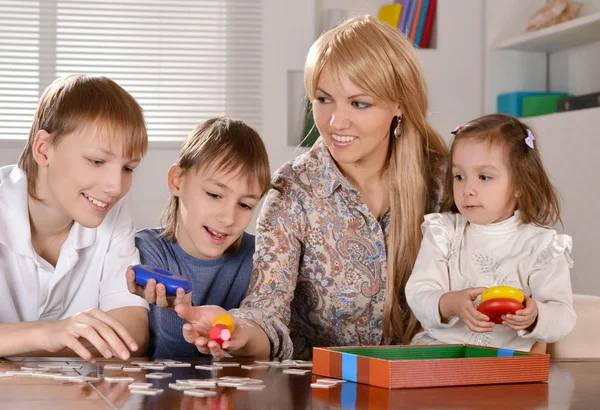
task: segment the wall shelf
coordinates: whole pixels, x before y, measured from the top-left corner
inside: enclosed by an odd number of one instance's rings
[[[600,12],[577,18],[570,21],[536,31],[527,33],[508,39],[497,44],[494,48],[500,50],[511,50],[537,52],[554,52],[570,48],[581,46],[600,41]]]

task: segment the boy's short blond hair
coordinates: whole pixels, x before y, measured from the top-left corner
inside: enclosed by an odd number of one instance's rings
[[[38,175],[38,165],[34,159],[32,151],[37,132],[43,130],[50,134],[49,144],[56,146],[64,136],[93,124],[101,129],[104,137],[108,137],[111,146],[121,147],[125,157],[143,156],[147,152],[148,138],[142,108],[131,95],[111,79],[100,76],[91,76],[80,74],[74,74],[57,79],[44,91],[34,117],[27,142],[19,158],[18,165],[27,175],[29,197],[36,198],[36,183]]]

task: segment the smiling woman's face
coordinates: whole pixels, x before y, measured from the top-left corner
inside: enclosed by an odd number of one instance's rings
[[[374,96],[353,84],[344,72],[340,72],[338,76],[330,70],[325,69],[319,79],[313,103],[313,112],[315,123],[328,149],[338,165],[362,165],[371,166],[381,163],[382,167],[387,158],[389,146],[390,128],[393,118],[400,114],[397,108],[378,100]]]

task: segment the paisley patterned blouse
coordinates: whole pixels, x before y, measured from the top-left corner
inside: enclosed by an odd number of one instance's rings
[[[306,359],[311,357],[313,346],[377,345],[382,343],[383,334],[382,327],[386,281],[386,244],[390,221],[389,209],[378,222],[361,199],[361,194],[340,172],[320,138],[310,151],[281,167],[275,174],[258,222],[253,272],[248,293],[240,308],[230,312],[235,316],[250,319],[262,327],[271,341],[271,357]],[[440,178],[432,191],[432,204],[436,204],[441,185]]]

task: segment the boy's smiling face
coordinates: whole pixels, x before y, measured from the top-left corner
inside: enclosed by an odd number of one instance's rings
[[[129,191],[132,181],[133,170],[139,163],[142,157],[128,158],[123,156],[122,147],[109,143],[115,138],[108,138],[96,125],[88,124],[61,138],[57,145],[46,144],[42,141],[50,135],[41,130],[38,136],[40,141],[38,158],[42,158],[42,164],[38,159],[39,169],[39,182],[38,189],[44,202],[63,213],[67,219],[71,219],[88,228],[94,228],[101,224],[109,210]]]
[[[215,259],[221,257],[230,246],[240,238],[250,222],[261,197],[261,191],[257,181],[250,185],[242,170],[227,171],[216,169],[211,165],[197,169],[192,169],[182,175],[180,167],[173,165],[169,171],[169,188],[172,194],[179,198],[178,219],[176,237],[179,244],[186,253],[199,259]]]

